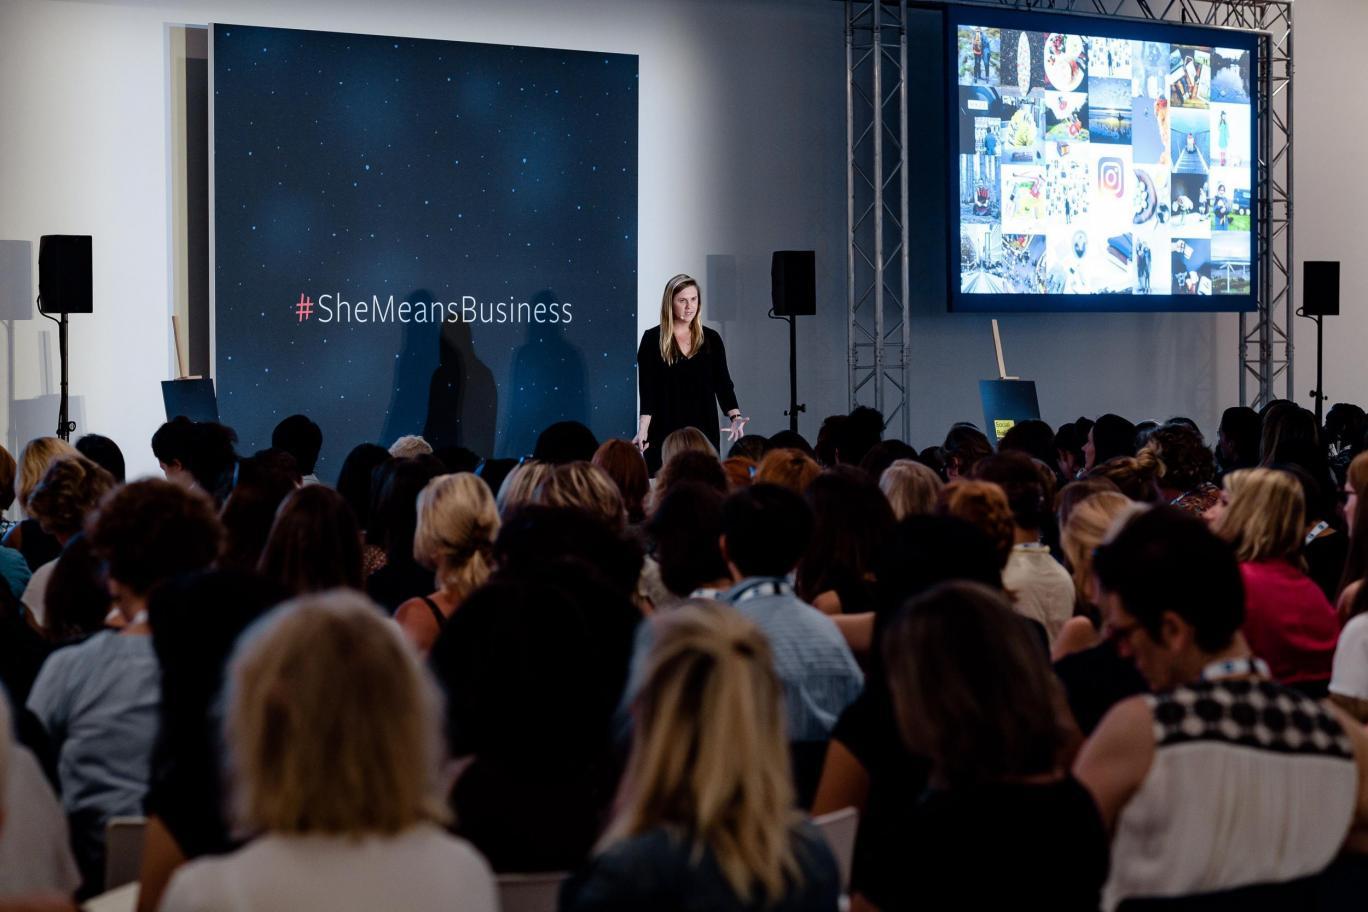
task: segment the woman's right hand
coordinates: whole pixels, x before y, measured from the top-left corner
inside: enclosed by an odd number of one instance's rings
[[[644,432],[640,432],[630,441],[637,447],[638,451],[644,454],[650,445]]]

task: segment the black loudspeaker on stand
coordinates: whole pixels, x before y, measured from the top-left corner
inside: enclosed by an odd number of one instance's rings
[[[798,414],[806,410],[805,405],[797,402],[796,329],[796,315],[816,315],[815,284],[815,251],[774,251],[772,258],[772,307],[769,313],[769,318],[786,320],[789,325],[789,362],[790,402],[786,414],[789,419],[789,431],[798,433]]]
[[[1304,261],[1303,266],[1303,276],[1302,307],[1298,312],[1300,316],[1312,319],[1317,323],[1317,351],[1316,388],[1310,392],[1315,402],[1315,416],[1318,427],[1322,424],[1323,405],[1327,398],[1323,385],[1323,317],[1339,315],[1340,261]]]
[[[43,316],[58,324],[60,375],[60,395],[56,436],[68,441],[76,425],[69,420],[68,376],[67,362],[68,350],[68,313],[93,313],[91,236],[49,235],[41,237],[39,251],[39,286],[38,307]],[[60,314],[58,319],[51,314]]]

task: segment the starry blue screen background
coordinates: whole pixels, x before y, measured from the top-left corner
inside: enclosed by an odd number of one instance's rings
[[[387,446],[401,434],[424,434],[436,446],[463,445],[486,457],[530,454],[538,432],[555,420],[582,420],[601,438],[632,435],[635,423],[638,65],[636,56],[222,25],[213,34],[213,102],[216,383],[222,420],[237,429],[242,454],[269,446],[271,429],[284,416],[303,411],[322,427],[325,442],[317,474],[332,481],[350,447],[370,440]],[[356,301],[450,301],[570,303],[570,323],[324,323],[317,302],[325,294]],[[297,308],[302,294],[315,301],[312,318],[300,321]]]

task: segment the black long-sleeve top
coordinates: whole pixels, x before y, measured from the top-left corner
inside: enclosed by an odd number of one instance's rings
[[[720,334],[709,328],[704,327],[702,344],[692,356],[667,365],[660,354],[659,341],[660,326],[644,332],[637,355],[641,414],[652,417],[647,435],[650,446],[646,452],[648,465],[653,472],[659,468],[660,448],[666,436],[675,430],[692,426],[702,431],[716,448],[720,448],[719,406],[723,413],[739,408],[727,365],[725,349]]]

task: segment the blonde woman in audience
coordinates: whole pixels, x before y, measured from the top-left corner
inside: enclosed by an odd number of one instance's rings
[[[706,453],[717,459],[719,454],[706,435],[698,429],[693,427],[684,427],[670,433],[663,442],[661,448],[661,455],[662,465],[669,463],[674,456],[686,451],[694,451]]]
[[[805,495],[812,481],[823,471],[816,461],[800,450],[792,448],[778,448],[768,452],[760,463],[754,478],[755,484],[763,483],[776,484]]]
[[[1334,609],[1320,588],[1306,574],[1301,551],[1306,530],[1304,499],[1300,483],[1289,473],[1273,469],[1259,468],[1234,471],[1225,477],[1219,502],[1205,514],[1215,533],[1234,546],[1245,588],[1245,615],[1242,631],[1254,653],[1268,663],[1274,680],[1302,688],[1315,697],[1325,695],[1340,626]]]
[[[390,456],[397,458],[410,458],[434,453],[433,448],[423,437],[416,435],[406,435],[398,438],[389,448]]]
[[[513,469],[504,480],[497,493],[496,502],[501,517],[507,518],[511,512],[519,507],[534,501],[535,492],[544,480],[549,477],[555,466],[536,460],[527,460]]]
[[[401,604],[394,617],[420,654],[426,655],[447,620],[473,590],[484,583],[492,569],[490,553],[501,522],[493,497],[483,479],[469,473],[441,475],[428,483],[418,498],[414,552],[415,560],[436,573],[437,590],[429,595],[411,599]]]
[[[79,455],[74,447],[57,437],[40,437],[32,440],[22,449],[19,459],[15,487],[19,507],[27,513],[29,497],[51,464],[60,456]],[[2,544],[21,552],[31,571],[56,558],[62,549],[55,537],[43,532],[37,520],[29,517],[10,528],[4,537]]]
[[[754,625],[729,608],[713,602],[689,602],[657,620],[642,686],[633,704],[635,724],[633,746],[613,819],[594,859],[562,891],[561,910],[651,909],[655,912],[690,909],[729,910],[762,909],[784,912],[835,910],[841,884],[834,859],[822,836],[793,809],[794,795],[785,736],[782,691],[768,642]]]
[[[944,483],[936,472],[928,466],[911,459],[897,459],[885,470],[879,480],[880,488],[888,499],[898,521],[910,515],[930,514],[934,511],[938,494]]]
[[[1070,569],[1078,604],[1083,613],[1069,620],[1052,647],[1052,659],[1056,659],[1095,646],[1099,640],[1100,617],[1098,613],[1099,597],[1096,591],[1092,567],[1092,553],[1106,538],[1110,530],[1142,507],[1117,491],[1104,491],[1092,495],[1076,503],[1070,511],[1068,520],[1061,529],[1061,548],[1066,563]]]
[[[288,602],[243,637],[230,668],[224,739],[229,753],[235,816],[242,829],[256,838],[237,853],[190,862],[173,875],[161,907],[164,912],[373,912],[384,908],[414,912],[493,912],[497,907],[493,878],[486,863],[467,843],[447,834],[440,695],[415,655],[374,604],[358,593],[336,591]]]
[[[626,524],[626,513],[620,492],[608,474],[591,463],[580,461],[557,466],[543,480],[534,493],[532,502],[547,506],[580,509],[592,515],[616,533],[622,533]]]

